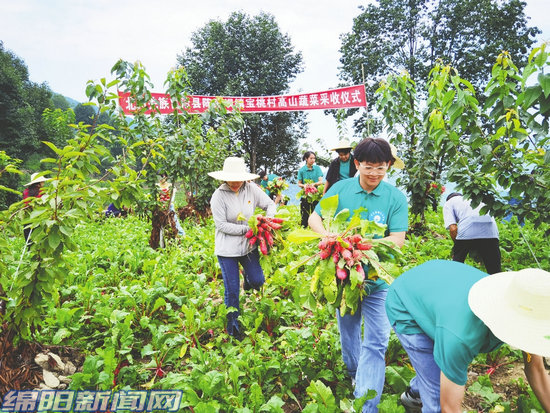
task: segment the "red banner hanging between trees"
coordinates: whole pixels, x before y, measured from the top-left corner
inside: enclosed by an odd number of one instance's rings
[[[364,85],[358,85],[328,90],[321,92],[290,95],[244,97],[221,97],[232,106],[237,106],[243,112],[265,112],[288,111],[299,111],[319,109],[325,110],[332,109],[366,107],[367,105]],[[216,97],[211,96],[189,95],[188,100],[179,105],[179,109],[192,113],[201,113],[206,111],[211,103]],[[156,107],[158,114],[168,114],[174,111],[169,94],[152,93],[153,100],[150,105]],[[134,101],[128,93],[119,92],[119,103],[125,114],[132,115],[137,109]],[[151,113],[153,109],[148,109],[146,113]]]

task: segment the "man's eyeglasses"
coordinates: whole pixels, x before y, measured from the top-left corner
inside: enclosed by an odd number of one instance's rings
[[[380,176],[385,174],[387,169],[388,169],[388,165],[373,167],[369,165],[364,165],[360,164],[361,169],[362,168],[366,175],[375,175]]]

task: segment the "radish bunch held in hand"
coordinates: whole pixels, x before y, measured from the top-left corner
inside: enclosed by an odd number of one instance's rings
[[[315,185],[312,180],[306,180],[302,189],[297,193],[296,198],[299,199],[303,197],[309,202],[312,203],[320,200],[322,196],[324,189],[324,184],[319,185]]]
[[[361,283],[365,278],[365,274],[362,265],[362,261],[365,257],[365,252],[372,248],[372,244],[362,238],[361,234],[355,234],[344,238],[340,238],[336,236],[329,236],[324,238],[319,242],[318,246],[320,250],[318,255],[322,259],[331,259],[336,266],[336,276],[339,280],[343,281],[349,278],[350,270],[354,269],[358,273],[361,278]]]
[[[281,230],[284,219],[280,218],[273,218],[258,214],[259,215],[254,215],[248,220],[250,228],[244,236],[249,239],[250,246],[258,245],[260,251],[263,255],[267,255],[270,248],[274,245],[275,239],[278,235],[277,231]]]
[[[367,210],[363,208],[355,209],[352,215],[348,209],[338,210],[338,194],[320,200],[321,214],[325,231],[321,234],[308,229],[301,228],[293,231],[287,237],[288,241],[295,243],[304,243],[317,239],[319,249],[312,255],[298,261],[291,270],[305,268],[311,274],[310,295],[307,299],[308,305],[313,301],[323,304],[327,303],[339,308],[340,314],[355,313],[360,298],[369,292],[367,284],[383,280],[389,284],[401,273],[400,269],[396,264],[401,253],[398,248],[392,241],[383,239],[387,230],[386,226],[363,218],[362,214]],[[310,260],[317,260],[316,265],[301,267]],[[364,272],[368,265],[368,275]]]

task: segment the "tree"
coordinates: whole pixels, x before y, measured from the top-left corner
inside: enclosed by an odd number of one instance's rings
[[[8,155],[27,161],[33,155],[39,154],[43,156],[52,152],[40,142],[47,139],[48,137],[42,121],[42,114],[45,108],[53,108],[52,93],[46,84],[37,84],[29,80],[28,70],[24,62],[11,51],[5,49],[0,41],[0,149],[5,150]]]
[[[517,63],[525,63],[539,29],[527,26],[527,18],[524,13],[525,2],[518,0],[499,1],[495,0],[441,0],[434,2],[427,0],[395,1],[380,0],[376,3],[361,8],[362,13],[354,19],[352,31],[342,36],[341,59],[342,66],[340,77],[346,82],[363,83],[363,69],[370,99],[379,84],[388,74],[396,74],[403,70],[407,71],[412,80],[423,86],[431,69],[439,59],[455,68],[476,87],[488,81],[490,68],[501,51],[506,50],[516,57]]]
[[[362,8],[363,12],[355,18],[352,31],[342,37],[342,63],[341,78],[346,81],[361,82],[365,71],[368,100],[375,103],[369,106],[369,114],[355,122],[356,130],[367,134],[374,130],[379,131],[383,124],[392,141],[404,155],[409,173],[397,183],[404,186],[411,199],[411,213],[420,218],[419,227],[423,227],[423,213],[428,206],[427,197],[429,188],[445,179],[451,153],[443,140],[440,144],[433,142],[430,130],[423,127],[424,123],[438,117],[438,110],[429,99],[429,90],[434,87],[431,69],[438,65],[454,67],[468,82],[473,94],[483,101],[482,88],[491,76],[490,68],[504,47],[512,53],[517,61],[525,63],[531,46],[539,29],[528,27],[524,11],[525,3],[518,0],[499,1],[495,0],[442,0],[435,2],[425,0],[397,1],[380,0],[376,3]],[[375,106],[382,118],[372,114]],[[426,112],[426,107],[436,110]]]
[[[281,33],[272,15],[264,13],[251,17],[241,12],[234,12],[226,22],[211,21],[192,35],[193,48],[187,48],[183,54],[178,56],[178,63],[186,68],[192,88],[193,94],[202,94],[222,96],[257,96],[282,94],[288,90],[289,84],[302,69],[302,57],[300,52],[295,53],[289,37]],[[276,171],[282,175],[291,173],[299,162],[298,142],[307,132],[304,113],[295,112],[259,115],[244,114],[245,128],[231,138],[237,153],[249,155],[251,170],[255,171],[260,166],[274,170],[279,166],[283,157],[285,166]]]
[[[64,96],[60,94],[56,93],[52,96],[52,101],[56,109],[60,109],[64,111],[70,108],[71,106],[70,104]]]

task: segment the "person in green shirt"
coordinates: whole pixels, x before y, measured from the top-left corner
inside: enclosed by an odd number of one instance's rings
[[[539,269],[526,269],[515,272],[502,272],[489,275],[475,268],[459,262],[442,260],[431,260],[409,270],[397,278],[389,288],[386,303],[386,311],[390,322],[416,371],[416,375],[406,392],[401,395],[401,401],[407,408],[431,412],[460,412],[467,379],[468,366],[478,353],[485,353],[495,350],[505,342],[524,351],[525,372],[530,385],[545,411],[550,412],[550,377],[545,370],[542,356],[550,356],[550,273]]]
[[[274,193],[273,195],[268,189],[268,187],[269,183],[279,178],[279,176],[275,174],[271,173],[272,174],[268,174],[266,170],[261,170],[257,172],[260,177],[260,181],[259,184],[269,197],[277,204],[280,202],[280,197],[279,195],[277,200]]]
[[[384,239],[392,241],[399,247],[403,246],[408,225],[408,208],[406,196],[397,188],[383,180],[388,169],[398,162],[401,166],[402,161],[393,154],[390,144],[383,139],[365,138],[354,149],[354,162],[358,172],[358,177],[338,181],[326,192],[325,198],[338,194],[338,205],[336,214],[343,209],[353,211],[362,207],[361,219],[373,221],[388,226]],[[391,329],[385,310],[385,302],[388,285],[383,279],[365,281],[365,295],[359,300],[357,310],[354,314],[341,315],[338,310],[337,317],[343,360],[355,386],[354,396],[358,398],[372,390],[376,390],[376,396],[365,403],[362,409],[363,413],[375,413],[383,390],[385,375],[385,354]],[[323,235],[329,235],[323,224],[322,211],[319,204],[308,220],[311,229]],[[364,270],[368,275],[368,268],[364,266]]]
[[[332,185],[340,180],[354,177],[357,171],[354,161],[354,157],[351,153],[352,147],[349,141],[345,140],[341,140],[333,150],[337,152],[338,156],[331,162],[327,171],[323,195]]]
[[[308,151],[303,154],[303,160],[307,163],[299,169],[297,179],[299,187],[305,190],[306,186],[310,180],[314,186],[317,187],[323,183],[323,173],[319,166],[315,165],[316,157],[315,152]],[[305,196],[303,196],[300,201],[301,219],[301,224],[304,228],[308,226],[308,220],[311,213],[314,209],[318,202],[309,202]]]

